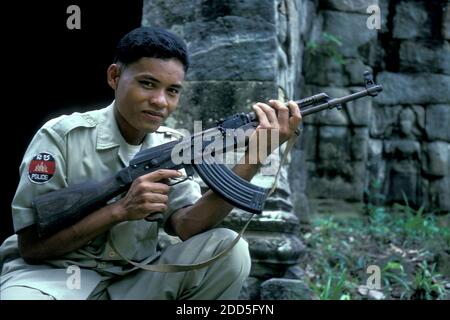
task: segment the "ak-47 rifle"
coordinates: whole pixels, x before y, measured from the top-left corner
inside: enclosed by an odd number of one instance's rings
[[[202,136],[202,149],[207,148],[208,135],[221,133],[224,140],[222,151],[229,150],[230,145],[236,145],[236,138],[227,136],[231,130],[256,128],[259,123],[254,112],[236,114],[218,122],[217,126],[186,138],[170,142],[138,152],[127,167],[122,169],[114,175],[100,182],[90,181],[70,186],[66,188],[38,196],[33,201],[33,205],[37,212],[38,218],[38,232],[41,237],[51,234],[73,224],[94,211],[106,205],[109,200],[128,190],[133,181],[138,177],[160,169],[168,169],[179,170],[184,168],[188,177],[192,177],[196,171],[201,179],[216,193],[228,202],[238,208],[254,213],[261,213],[268,194],[268,189],[253,185],[235,174],[226,165],[215,162],[213,156],[207,157],[197,152],[190,152],[190,160],[182,163],[174,162],[172,158],[172,151],[176,147],[182,150],[193,149],[195,140]],[[382,90],[382,86],[375,83],[370,72],[364,72],[365,89],[355,93],[339,98],[331,98],[325,92],[297,101],[302,117],[327,109],[340,108],[347,102],[367,96],[375,96]],[[154,214],[152,220],[162,219],[162,214]],[[198,161],[200,157],[204,161]]]

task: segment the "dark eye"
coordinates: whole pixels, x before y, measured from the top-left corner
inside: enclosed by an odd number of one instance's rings
[[[140,80],[139,82],[143,87],[148,88],[154,88],[155,86],[153,82],[145,80]]]
[[[168,90],[169,94],[170,94],[174,96],[179,95],[180,91],[179,89],[175,88],[169,88]]]

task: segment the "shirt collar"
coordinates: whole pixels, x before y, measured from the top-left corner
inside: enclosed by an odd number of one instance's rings
[[[126,157],[124,157],[126,150],[126,142],[121,133],[118,126],[114,113],[115,101],[113,101],[109,106],[105,108],[99,120],[97,135],[97,140],[96,149],[101,150],[119,147],[118,156],[124,164]],[[155,144],[155,133],[151,133],[146,135],[143,142],[142,149],[149,148]]]

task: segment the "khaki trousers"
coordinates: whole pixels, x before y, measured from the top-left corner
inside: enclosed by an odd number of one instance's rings
[[[249,275],[251,264],[247,242],[241,238],[231,251],[225,256],[214,262],[209,266],[201,269],[186,272],[170,273],[162,273],[143,270],[137,270],[124,276],[119,276],[113,279],[101,282],[94,290],[88,299],[131,299],[138,300],[195,299],[208,300],[217,299],[222,300],[237,299],[244,282]],[[231,230],[223,228],[216,228],[197,235],[183,242],[167,247],[154,263],[161,264],[195,264],[209,259],[224,250],[236,237],[237,233]],[[1,299],[31,299],[35,300],[44,299],[53,299],[49,295],[32,288],[22,287],[10,287],[1,291]]]

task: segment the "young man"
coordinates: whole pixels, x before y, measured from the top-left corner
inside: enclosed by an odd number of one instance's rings
[[[211,191],[201,195],[199,185],[189,180],[171,187],[167,185],[168,179],[179,177],[180,173],[173,170],[159,170],[136,179],[123,197],[90,214],[71,226],[45,238],[38,237],[36,225],[36,213],[32,206],[33,197],[88,180],[100,180],[117,172],[126,165],[140,149],[152,147],[179,137],[178,132],[161,125],[177,106],[184,78],[189,65],[186,47],[182,40],[161,28],[141,27],[127,34],[118,44],[115,62],[107,69],[107,82],[115,92],[115,101],[104,109],[64,116],[49,121],[38,131],[27,149],[20,168],[21,179],[11,207],[16,235],[7,239],[0,249],[0,259],[3,265],[0,283],[1,299],[236,299],[251,267],[247,243],[241,239],[229,253],[207,267],[194,271],[171,273],[150,272],[131,265],[123,257],[141,264],[192,264],[202,262],[222,251],[235,239],[236,233],[227,229],[214,227],[223,220],[233,207]],[[290,138],[301,121],[298,105],[291,102],[288,108],[279,101],[270,101],[271,106],[261,103],[253,106],[261,124],[250,139],[258,139],[260,147],[277,146],[259,139],[261,130],[279,130],[280,144]],[[157,251],[158,224],[144,220],[159,212],[164,212],[164,227],[170,233],[178,236],[184,241],[169,247],[162,252]],[[248,164],[248,153],[235,168],[235,173],[249,181],[259,169],[259,164]]]

